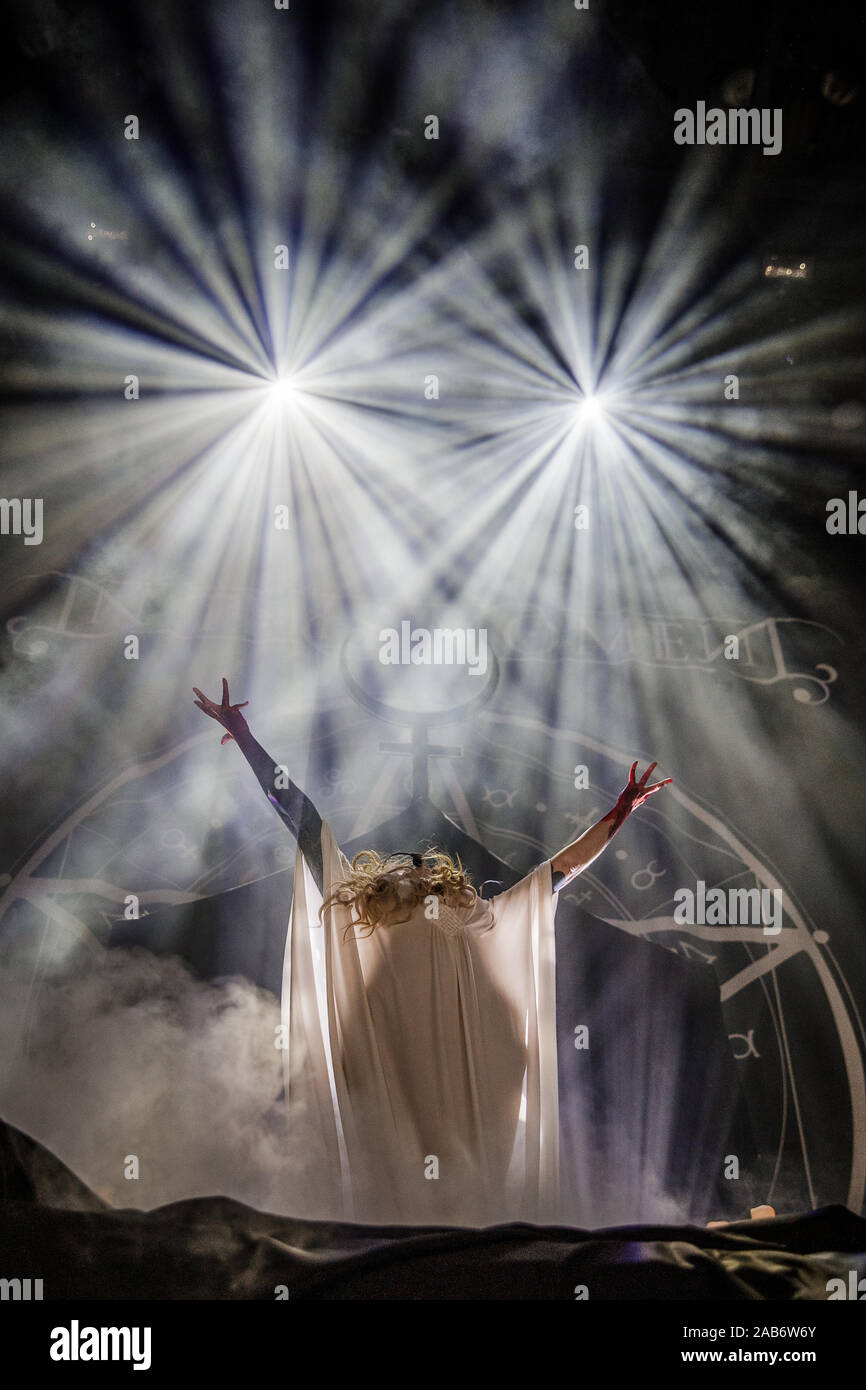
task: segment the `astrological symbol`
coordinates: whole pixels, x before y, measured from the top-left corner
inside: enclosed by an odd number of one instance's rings
[[[185,834],[180,828],[170,827],[163,832],[160,842],[162,848],[176,850],[180,852],[186,858],[194,857],[194,850],[187,844]]]
[[[599,807],[593,806],[591,810],[582,815],[576,812],[566,813],[565,819],[571,824],[576,831],[579,831],[587,828],[595,823],[599,816]]]
[[[632,886],[639,891],[644,891],[650,888],[655,881],[666,874],[666,869],[653,873],[652,865],[657,861],[649,861],[646,867],[637,871],[632,875],[631,880]],[[637,882],[642,878],[647,878],[646,882]]]
[[[510,808],[513,807],[513,801],[516,791],[508,791],[502,788],[492,789],[486,788],[483,799],[485,803],[497,809],[507,806]],[[501,798],[496,800],[493,798]]]
[[[746,1045],[745,1051],[741,1053],[734,1051],[734,1057],[738,1060],[744,1059],[745,1057],[752,1056],[759,1059],[760,1055],[755,1046],[753,1035],[755,1029],[749,1029],[747,1033],[736,1033],[729,1035],[729,1041],[740,1037]]]
[[[591,899],[591,892],[587,890],[584,891],[578,896],[572,893],[566,894],[564,900],[571,902],[577,906],[579,906],[585,901]]]

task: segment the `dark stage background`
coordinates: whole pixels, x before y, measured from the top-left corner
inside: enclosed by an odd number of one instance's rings
[[[511,882],[610,809],[635,757],[674,778],[565,894],[557,918],[560,1078],[570,1218],[586,1225],[743,1212],[760,1199],[787,1213],[838,1202],[862,1213],[866,1180],[862,544],[859,533],[828,531],[828,503],[863,486],[863,19],[813,5],[439,4],[39,4],[7,7],[0,164],[4,370],[2,497],[43,500],[43,535],[2,534],[2,1115],[50,1147],[108,1201],[145,1207],[208,1191],[291,1212],[274,1026],[295,848],[240,756],[192,706],[193,683],[214,697],[225,674],[257,737],[313,799],[343,844],[398,849],[450,834],[479,874]],[[487,670],[380,664],[379,632],[402,623],[487,632]],[[782,110],[782,147],[676,145],[673,112],[697,104]],[[677,924],[674,894],[697,884],[782,890],[782,926]],[[128,1154],[142,1157],[138,1182],[123,1178]],[[722,1177],[724,1155],[740,1160],[739,1178]]]

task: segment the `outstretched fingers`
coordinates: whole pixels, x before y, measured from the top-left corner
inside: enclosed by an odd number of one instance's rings
[[[222,679],[222,708],[223,712],[236,711],[246,707],[250,701],[246,701],[233,705],[230,703],[230,699],[227,680],[224,676]]]
[[[641,778],[638,784],[641,788],[645,787],[648,779],[653,770],[658,766],[657,762],[653,762],[649,766]]]
[[[194,702],[197,707],[210,717],[224,725],[226,716],[240,710],[248,705],[248,701],[233,706],[229,702],[229,694],[227,680],[222,678],[222,704],[218,705],[207,697],[199,688],[193,687],[194,694],[198,697]],[[232,739],[232,734],[226,734],[220,742],[224,744]]]
[[[650,785],[645,788],[645,795],[649,795],[674,781],[671,777]]]
[[[193,701],[197,707],[212,718],[219,719],[216,706],[199,689],[194,687],[194,694],[199,698]]]

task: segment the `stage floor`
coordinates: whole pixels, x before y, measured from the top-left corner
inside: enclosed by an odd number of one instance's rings
[[[858,1297],[857,1282],[866,1276],[866,1221],[842,1206],[708,1230],[692,1226],[631,1226],[594,1230],[514,1224],[485,1228],[377,1227],[309,1221],[263,1213],[221,1196],[188,1200],[148,1212],[111,1209],[46,1149],[9,1125],[0,1128],[0,1268],[22,1278],[42,1278],[44,1300],[255,1300],[294,1299],[441,1300],[817,1300]]]

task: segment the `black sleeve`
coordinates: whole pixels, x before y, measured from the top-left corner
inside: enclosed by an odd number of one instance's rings
[[[296,840],[312,872],[320,892],[323,892],[323,870],[321,840],[322,819],[312,802],[291,779],[287,787],[276,787],[278,765],[249,734],[236,739],[241,750],[254,772],[267,797]]]

